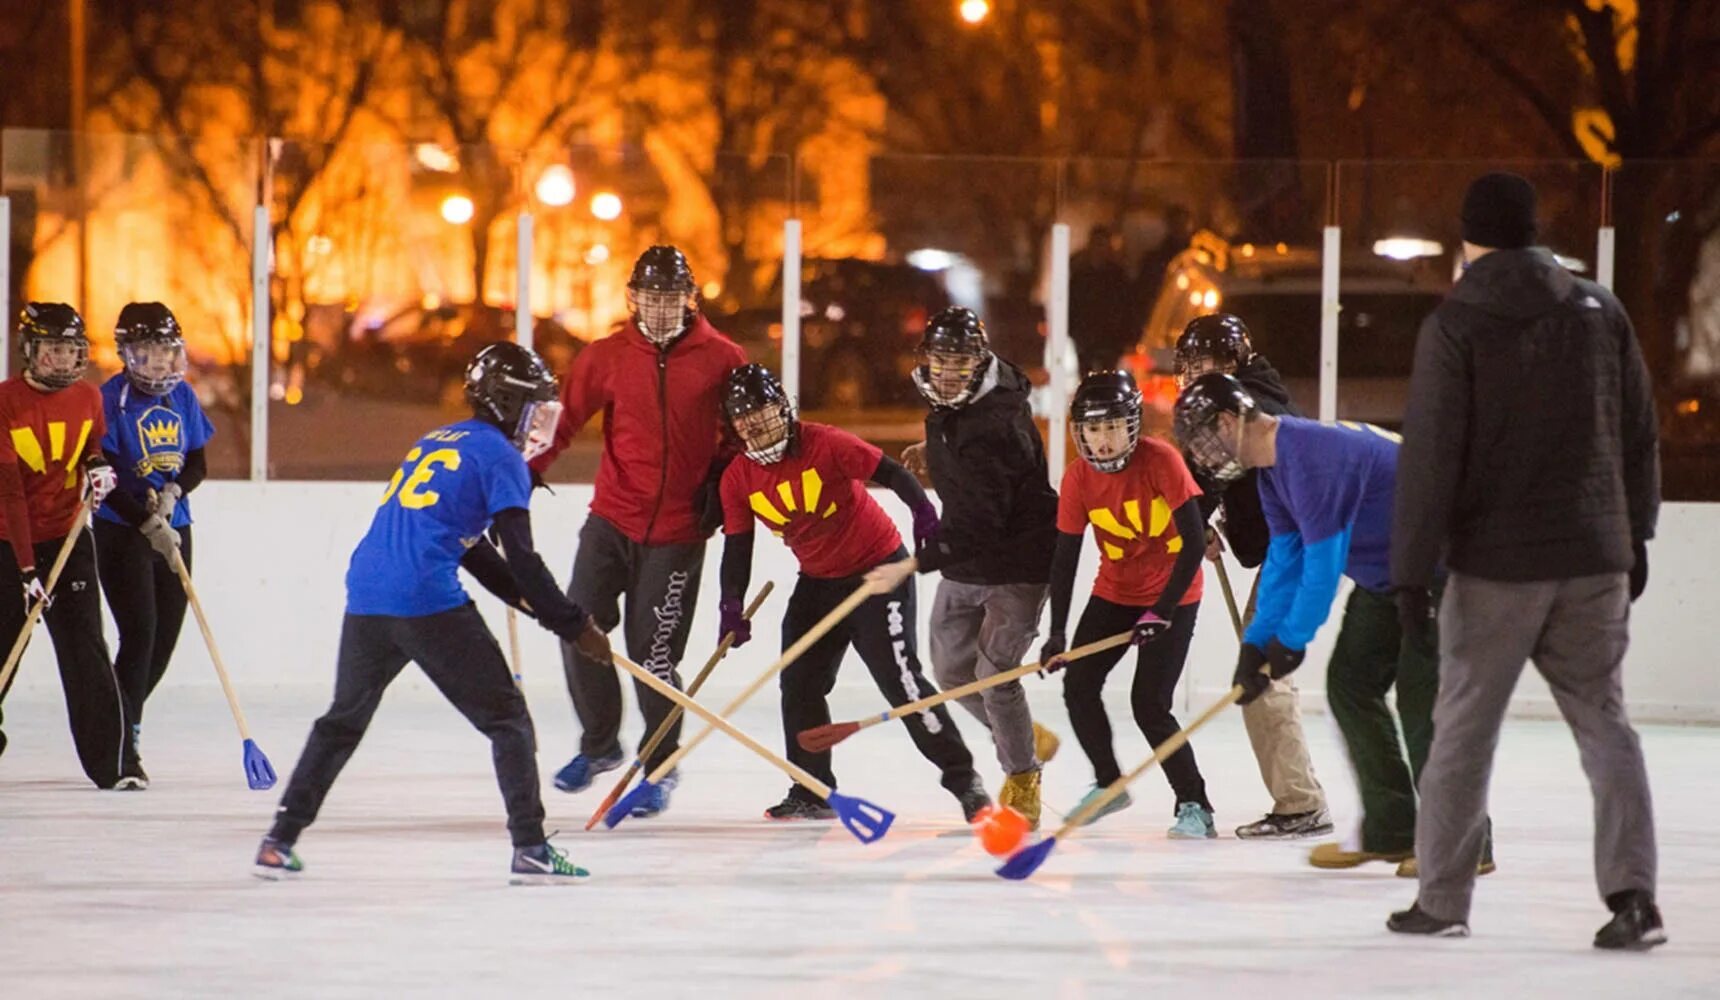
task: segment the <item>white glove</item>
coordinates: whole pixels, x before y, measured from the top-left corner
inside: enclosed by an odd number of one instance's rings
[[[169,482],[156,492],[149,508],[150,512],[159,516],[171,525],[176,506],[183,496],[183,491],[177,482]]]
[[[174,564],[179,549],[180,541],[178,534],[160,514],[152,514],[140,524],[138,530],[145,536],[152,548],[168,562],[170,566]]]
[[[108,496],[117,487],[117,472],[104,460],[93,460],[86,467],[86,482],[88,493],[95,507],[100,507]]]
[[[33,608],[40,604],[44,611],[51,605],[52,599],[34,568],[22,571],[21,578],[26,615]]]

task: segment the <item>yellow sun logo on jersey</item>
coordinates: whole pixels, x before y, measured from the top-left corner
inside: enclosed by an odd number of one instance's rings
[[[820,513],[819,508],[824,483],[817,470],[808,468],[801,473],[798,503],[794,486],[788,479],[777,483],[775,493],[781,504],[780,509],[764,491],[753,491],[749,497],[749,505],[757,516],[772,526],[773,533],[780,536],[784,528],[793,520],[805,518],[829,519],[839,509],[833,500]]]
[[[1172,519],[1172,512],[1164,497],[1154,497],[1149,506],[1147,520],[1143,522],[1140,500],[1134,499],[1126,500],[1123,506],[1123,518],[1119,519],[1116,513],[1106,507],[1088,510],[1088,519],[1096,530],[1124,542],[1136,541],[1143,536],[1157,538],[1164,534]],[[1125,557],[1125,548],[1100,536],[1099,541],[1105,555],[1115,561]],[[1180,552],[1183,546],[1182,536],[1177,535],[1167,541],[1166,550],[1173,554]]]

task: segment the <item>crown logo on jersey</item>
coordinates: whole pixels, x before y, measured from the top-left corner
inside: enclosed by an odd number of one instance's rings
[[[163,419],[143,423],[140,427],[147,448],[151,450],[168,448],[175,449],[179,448],[181,428],[180,422]]]

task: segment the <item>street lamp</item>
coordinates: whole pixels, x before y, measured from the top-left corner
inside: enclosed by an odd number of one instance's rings
[[[440,213],[443,219],[451,225],[462,225],[470,222],[476,210],[473,201],[467,196],[460,194],[448,195],[440,204]]]
[[[600,220],[611,221],[619,217],[622,211],[622,202],[619,196],[610,191],[602,191],[593,196],[590,207],[593,216]]]
[[[991,12],[991,3],[987,0],[961,0],[958,10],[960,16],[967,24],[976,25],[984,21]]]
[[[575,179],[572,170],[564,164],[554,164],[546,168],[536,183],[535,190],[538,199],[542,204],[552,207],[562,207],[572,203],[576,193]]]

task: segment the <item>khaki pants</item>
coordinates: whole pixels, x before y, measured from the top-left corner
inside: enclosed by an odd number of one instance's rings
[[[1242,709],[1244,724],[1265,786],[1273,799],[1272,813],[1291,815],[1325,809],[1326,799],[1322,787],[1314,774],[1300,717],[1297,691],[1291,679],[1274,680],[1266,692]],[[1245,624],[1254,615],[1258,578],[1249,595],[1244,620]]]

